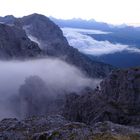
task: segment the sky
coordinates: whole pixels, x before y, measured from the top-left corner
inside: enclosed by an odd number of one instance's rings
[[[19,17],[30,14],[34,13],[38,13],[43,14],[47,16],[52,16],[57,18],[66,19],[77,18],[88,19],[94,19],[97,21],[101,21],[114,24],[122,24],[124,23],[134,25],[140,25],[140,0],[0,0],[0,16],[11,15],[13,15]]]

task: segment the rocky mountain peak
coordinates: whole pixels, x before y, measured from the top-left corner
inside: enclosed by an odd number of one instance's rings
[[[26,16],[21,19],[21,23],[24,24],[22,25],[28,27],[26,28],[25,28],[29,34],[35,37],[39,40],[47,42],[54,43],[58,41],[60,41],[57,43],[60,43],[64,45],[68,45],[68,44],[65,38],[64,37],[62,32],[58,26],[47,17],[43,15],[37,14],[36,13],[28,16]]]
[[[4,37],[2,37],[1,42],[2,46],[6,49],[1,49],[0,55],[4,58],[10,57],[19,58],[24,57],[25,59],[31,56],[35,58],[37,56],[41,54],[46,54],[41,57],[49,56],[54,57],[61,59],[66,62],[75,66],[82,70],[87,76],[94,77],[99,77],[101,78],[106,76],[114,67],[111,66],[103,63],[94,61],[92,60],[87,56],[81,53],[76,49],[69,45],[60,28],[48,18],[45,16],[38,14],[31,14],[33,15],[26,16],[22,18],[14,18],[13,16],[9,16],[0,18],[0,22],[1,21],[8,26],[5,27],[8,28],[8,36]],[[1,36],[5,36],[6,35],[5,30],[1,30]],[[6,38],[13,38],[7,42]],[[32,45],[37,47],[30,47],[32,48],[28,47]],[[9,49],[6,51],[7,48],[11,48]]]

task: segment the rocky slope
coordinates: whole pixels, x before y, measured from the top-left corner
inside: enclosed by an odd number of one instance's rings
[[[51,140],[139,140],[140,138],[140,129],[121,125],[114,124],[110,122],[106,122],[94,124],[94,126],[87,126],[87,125],[83,123],[73,122],[68,121],[60,115],[55,115],[57,116],[52,116],[36,118],[30,118],[20,121],[16,119],[5,119],[0,122],[0,140]]]
[[[31,14],[33,15],[26,16],[20,19],[23,27],[26,31],[28,35],[36,39],[39,43],[41,48],[46,51],[47,55],[61,58],[61,59],[66,61],[69,63],[79,67],[82,70],[87,74],[90,76],[95,77],[104,77],[114,68],[109,65],[102,63],[94,61],[93,61],[83,54],[82,54],[76,49],[70,46],[69,45],[67,41],[59,27],[55,24],[48,18],[42,15],[36,14]]]
[[[67,95],[67,99],[68,100],[64,101],[65,106],[62,115],[45,116],[39,115],[41,114],[38,110],[40,106],[42,110],[44,105],[48,108],[49,106],[47,97],[42,96],[45,101],[40,98],[36,93],[44,94],[40,91],[46,88],[39,77],[32,77],[28,79],[25,84],[21,86],[20,91],[20,100],[23,100],[25,106],[25,101],[29,105],[27,109],[26,119],[22,120],[12,119],[5,119],[0,122],[0,140],[64,140],[140,140],[140,102],[140,68],[133,68],[129,69],[113,71],[106,79],[101,82],[100,87],[97,87],[94,91],[90,89],[87,89],[80,95],[73,93]],[[37,118],[32,115],[36,115],[36,110],[39,114]],[[38,105],[40,101],[44,104],[42,106]],[[36,85],[36,80],[39,81],[40,84]],[[20,110],[24,112],[26,110],[22,109]],[[32,98],[33,95],[36,98]],[[65,115],[66,119],[63,117]]]
[[[83,72],[89,76],[94,77],[104,77],[113,69],[114,69],[112,66],[102,63],[91,60],[91,59],[83,54],[82,54],[76,49],[70,46],[69,45],[60,28],[55,24],[48,18],[42,15],[36,14],[31,14],[33,15],[26,16],[22,18],[17,19],[12,16],[0,17],[0,22],[10,25],[10,26],[6,28],[12,28],[10,34],[8,34],[7,38],[15,38],[11,40],[8,40],[8,46],[7,45],[6,43],[3,45],[5,49],[11,44],[15,44],[11,46],[11,48],[15,47],[20,49],[23,45],[19,45],[20,44],[24,44],[25,47],[26,46],[27,46],[27,43],[30,44],[29,39],[27,39],[27,34],[30,39],[38,44],[41,50],[46,55],[53,57],[58,57],[58,58],[63,60],[80,68]],[[15,50],[19,56],[21,55],[22,57],[22,50],[21,52],[15,49]],[[18,33],[19,37],[15,36],[15,31],[17,34],[17,28],[19,28]],[[12,55],[10,56],[16,57],[18,56],[11,51]],[[29,41],[28,42],[26,41],[26,45],[25,45],[25,40],[23,39],[23,35],[24,33],[24,38]],[[5,53],[2,52],[3,56],[7,55],[7,51],[5,51]],[[7,42],[6,38],[5,38],[1,41],[3,42]],[[23,28],[26,32],[26,34],[25,34],[21,28]],[[17,44],[14,43],[16,42],[20,42],[17,46]],[[2,33],[1,33],[4,37],[6,35]],[[25,55],[26,53],[26,49],[24,49],[25,51]],[[34,51],[33,49],[33,53],[34,55]],[[31,54],[27,54],[27,56],[29,55]]]
[[[15,26],[9,26],[5,24],[0,24],[0,58],[3,59],[20,58],[25,58],[25,59],[29,57],[36,57],[40,55],[41,54],[41,50],[36,43],[30,40],[27,36],[25,32],[22,28]]]
[[[130,69],[122,70],[118,70],[111,73],[107,78],[101,82],[100,87],[99,87],[94,91],[89,91],[82,95],[72,94],[68,95],[65,108],[64,111],[64,115],[70,120],[75,121],[79,121],[84,122],[90,124],[101,121],[111,121],[115,123],[130,125],[140,125],[140,68],[132,68]]]

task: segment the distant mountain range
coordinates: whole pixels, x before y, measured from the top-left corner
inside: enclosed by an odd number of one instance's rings
[[[76,28],[91,29],[106,31],[110,32],[111,30],[111,32],[123,29],[133,29],[140,30],[140,27],[128,26],[130,25],[124,24],[116,25],[110,24],[103,22],[99,22],[93,19],[87,20],[82,19],[78,18],[68,19],[59,19],[52,17],[50,17],[51,20],[61,27],[67,27]]]
[[[107,32],[105,33],[91,33],[85,32],[87,33],[78,31],[78,33],[80,33],[83,35],[87,35],[88,37],[92,37],[95,41],[96,39],[96,45],[97,43],[96,50],[98,47],[98,43],[101,48],[101,42],[103,42],[103,44],[106,44],[105,40],[106,41],[113,44],[114,50],[117,49],[118,49],[118,52],[108,53],[109,54],[104,53],[104,54],[97,57],[96,53],[93,53],[93,59],[97,59],[99,61],[111,64],[112,65],[119,67],[124,67],[139,66],[140,64],[140,40],[139,35],[140,37],[140,27],[136,27],[125,25],[116,26],[112,25],[102,22],[98,22],[94,20],[71,19],[67,20],[60,19],[56,19],[51,17],[51,21],[52,20],[63,29],[63,28],[83,29],[93,30],[97,30],[101,32]],[[121,50],[121,49],[115,48],[115,44],[125,45],[127,45],[123,47],[129,46],[127,47],[131,48],[126,50]],[[77,43],[76,39],[75,41],[70,39],[69,35],[67,39],[68,39],[69,43],[71,43],[71,41],[73,41],[75,45],[72,45],[77,48],[81,51],[81,49],[79,45],[77,47]],[[88,55],[92,56],[91,50],[93,50],[95,46],[95,42],[94,45],[91,45],[90,43],[90,53],[82,51],[84,53]],[[81,47],[83,47],[83,42],[81,42]],[[133,51],[132,49],[134,48],[136,50],[137,48],[137,51]],[[105,52],[108,48],[105,50],[104,48]]]
[[[62,19],[58,19],[51,17],[50,18],[51,20],[55,22],[55,23],[61,27],[66,27],[77,28],[92,29],[107,31],[110,31],[110,27],[111,26],[112,28],[112,25],[111,25],[109,26],[107,23],[101,22],[97,22],[93,19],[89,20],[77,19],[70,19],[66,20]]]
[[[37,14],[31,14],[33,15],[26,16],[22,18],[16,18],[10,15],[11,16],[0,17],[0,38],[1,36],[0,42],[0,46],[1,50],[0,53],[0,57],[3,59],[25,59],[30,57],[34,58],[39,57],[45,57],[47,56],[56,57],[65,61],[80,68],[83,72],[89,76],[94,77],[104,77],[114,68],[110,65],[95,61],[94,61],[74,48],[69,45],[60,28],[48,18],[45,16]]]

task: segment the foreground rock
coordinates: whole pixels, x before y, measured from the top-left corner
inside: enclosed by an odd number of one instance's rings
[[[74,94],[68,95],[64,112],[65,117],[70,120],[84,122],[90,124],[101,121],[111,121],[115,123],[123,124],[128,125],[140,125],[140,68],[132,68],[130,69],[122,70],[118,70],[111,73],[107,78],[101,82],[100,88],[97,88],[94,92],[92,91],[86,92],[85,94],[81,95]]]
[[[86,124],[75,122],[70,122],[66,120],[61,116],[59,115],[55,115],[57,116],[52,116],[36,118],[32,118],[26,119],[22,121],[18,121],[17,119],[5,119],[0,122],[0,140],[139,140],[140,138],[140,130],[132,127],[122,126],[124,125],[119,125],[108,122],[98,123],[93,126],[87,126]]]

